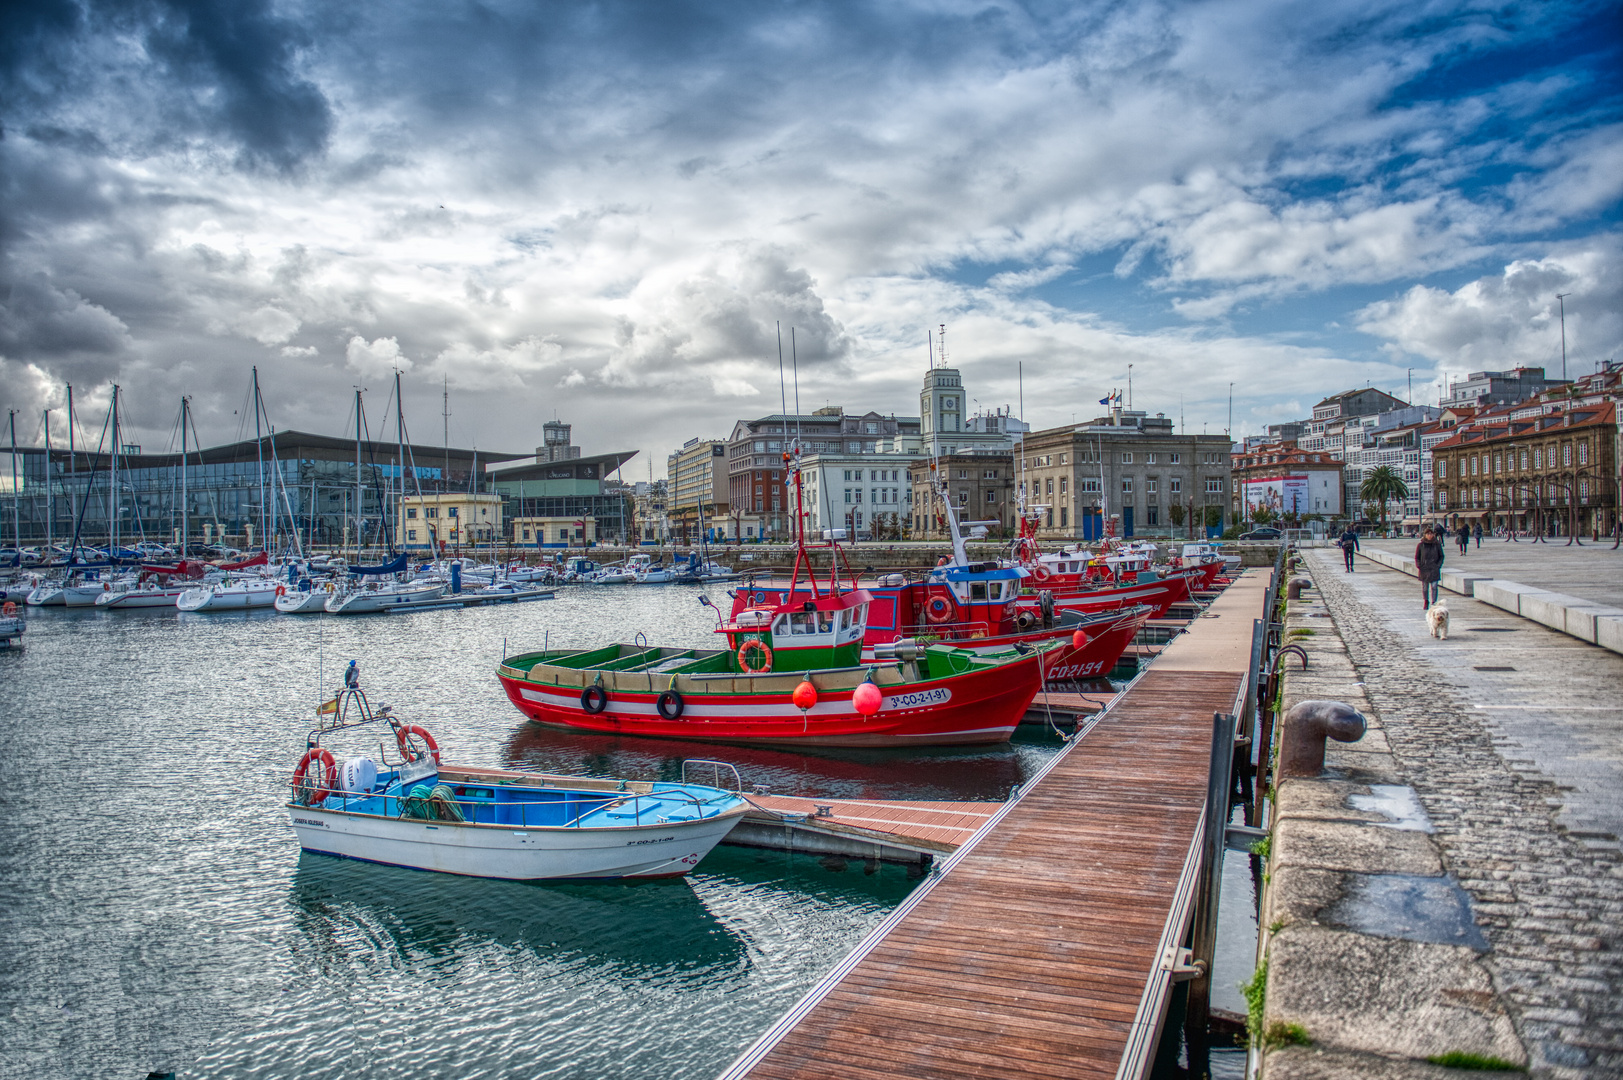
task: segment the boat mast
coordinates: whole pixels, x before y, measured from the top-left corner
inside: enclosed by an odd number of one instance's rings
[[[261,532],[261,546],[269,553],[269,539],[266,533],[266,499],[262,436],[260,421],[260,396],[256,365],[252,369],[252,381],[255,421],[257,474],[259,491],[259,524]]]
[[[53,505],[51,487],[51,444],[49,422],[50,411],[46,408],[43,415],[45,443],[45,472],[46,536],[45,554],[47,563],[51,560],[54,536],[53,521]]]
[[[72,510],[73,496],[76,482],[75,445],[74,431],[75,423],[73,400],[73,393],[71,384],[65,384],[66,392],[68,419],[69,451],[68,494],[70,505],[70,516],[74,516]],[[76,554],[76,548],[69,551],[69,560],[72,561]],[[74,534],[77,538],[77,527]]]
[[[14,542],[16,550],[16,565],[21,568],[21,552],[22,546],[20,530],[20,489],[18,485],[18,475],[16,449],[15,410],[8,410],[11,443],[12,486],[14,516]]]
[[[188,398],[183,394],[182,401],[181,426],[182,430],[181,495],[180,503],[182,543],[181,558],[185,559],[189,550],[189,508],[187,478],[187,447]]]
[[[116,559],[117,539],[117,463],[120,444],[119,437],[118,404],[120,388],[114,383],[111,410],[111,420],[112,436],[110,466],[110,480],[108,510],[109,522],[109,557]]]
[[[405,539],[405,534],[401,524],[402,512],[400,508],[406,494],[404,438],[403,429],[403,407],[401,399],[401,381],[399,369],[395,373],[395,394],[397,417],[397,472],[399,479],[399,498],[396,503],[396,528],[400,535],[403,551]]]
[[[361,529],[362,485],[361,447],[362,427],[362,390],[357,386],[355,399],[356,409],[356,453],[355,476],[356,483],[355,500],[355,537],[356,543],[355,552],[357,561],[359,561],[361,548],[360,533]]]

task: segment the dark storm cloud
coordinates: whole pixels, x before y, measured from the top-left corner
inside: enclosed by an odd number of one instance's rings
[[[6,5],[0,15],[0,110],[7,132],[32,127],[44,139],[102,142],[149,152],[190,136],[216,139],[236,148],[243,165],[287,170],[324,151],[333,128],[333,112],[319,88],[299,72],[299,54],[312,43],[301,26],[274,13],[266,0],[93,0],[38,0]]]

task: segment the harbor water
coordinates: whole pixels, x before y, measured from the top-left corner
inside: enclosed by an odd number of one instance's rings
[[[720,847],[688,879],[638,884],[526,885],[454,878],[301,854],[282,805],[318,701],[353,657],[371,697],[434,732],[448,762],[648,779],[678,779],[683,757],[733,761],[747,784],[805,796],[1003,800],[1061,746],[1044,728],[1025,728],[1008,747],[904,751],[786,750],[578,735],[529,725],[506,700],[492,672],[505,652],[594,645],[644,634],[655,643],[713,646],[715,617],[691,587],[562,588],[555,601],[353,618],[247,613],[33,609],[24,648],[0,654],[8,742],[0,761],[0,1008],[0,1056],[8,1075],[32,1077],[264,1077],[713,1077],[908,894],[918,873],[902,866]]]

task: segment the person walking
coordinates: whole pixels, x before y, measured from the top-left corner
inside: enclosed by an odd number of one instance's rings
[[[1483,529],[1480,520],[1473,526],[1473,536],[1476,548],[1480,550],[1483,537]]]
[[[1440,582],[1440,575],[1445,556],[1444,546],[1441,539],[1434,531],[1432,527],[1427,525],[1415,550],[1414,561],[1422,587],[1423,601],[1423,610],[1429,610],[1430,606],[1437,601]]]
[[[1469,525],[1462,521],[1457,531],[1457,540],[1461,556],[1468,554],[1471,535],[1471,530]]]
[[[1349,521],[1345,531],[1337,542],[1344,552],[1345,566],[1346,572],[1354,572],[1354,554],[1359,548],[1359,540],[1358,535],[1352,524]]]

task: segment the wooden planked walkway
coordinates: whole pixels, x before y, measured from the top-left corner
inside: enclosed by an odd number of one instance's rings
[[[1001,807],[1001,803],[818,799],[785,796],[749,795],[748,800],[758,809],[747,814],[746,819],[768,824],[787,819],[805,819],[804,824],[831,835],[839,835],[858,840],[869,840],[934,854],[951,853],[973,836]]]
[[[1249,658],[1251,625],[1267,582],[1249,575],[1214,603],[1211,617],[1196,621],[1026,793],[1005,808],[840,967],[735,1063],[726,1076],[779,1080],[1007,1077],[1115,1077],[1152,973],[1159,966],[1162,939],[1203,810],[1213,713],[1231,711]]]

